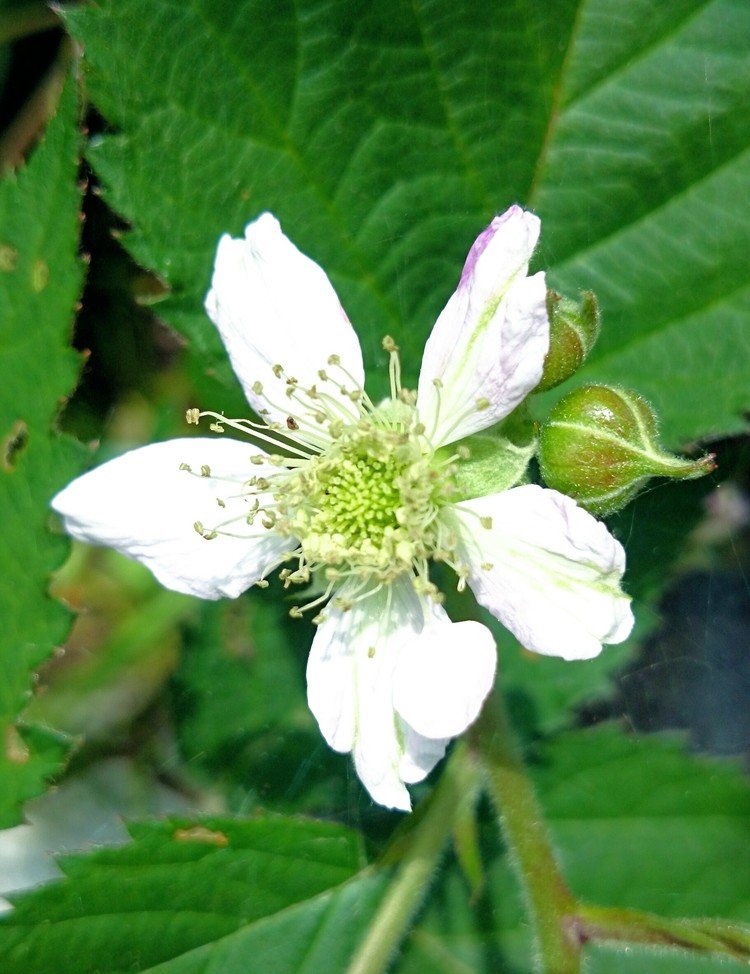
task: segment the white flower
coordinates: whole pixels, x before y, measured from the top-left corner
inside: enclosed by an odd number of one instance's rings
[[[505,418],[538,385],[549,340],[544,274],[526,275],[540,229],[537,217],[514,206],[492,222],[471,247],[458,287],[438,319],[425,349],[417,395],[401,388],[398,350],[389,338],[383,343],[390,356],[391,398],[377,405],[366,396],[360,344],[324,271],[295,248],[269,213],[247,226],[244,240],[222,237],[206,309],[218,328],[247,398],[264,423],[189,410],[189,422],[209,415],[214,432],[237,428],[266,449],[221,436],[173,440],[133,450],[74,481],[52,501],[71,536],[110,546],[146,564],[166,587],[208,598],[235,597],[279,567],[286,585],[314,583],[315,595],[294,614],[320,607],[307,669],[309,704],[330,747],[353,754],[357,772],[374,799],[387,807],[411,808],[406,785],[423,779],[441,758],[448,742],[474,721],[495,677],[496,648],[489,630],[477,622],[451,623],[427,571],[430,559],[447,563],[496,617],[530,650],[572,659],[595,657],[603,643],[623,641],[633,625],[629,602],[619,587],[625,564],[623,550],[606,528],[560,493],[529,484],[467,501],[456,497],[454,477],[466,454],[444,448]]]

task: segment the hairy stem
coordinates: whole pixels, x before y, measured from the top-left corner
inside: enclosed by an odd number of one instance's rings
[[[497,691],[486,703],[481,716],[471,733],[472,744],[486,770],[489,792],[498,811],[503,834],[515,869],[526,895],[538,945],[537,970],[542,974],[578,974],[581,970],[581,938],[577,936],[576,903],[564,880],[555,857],[536,796],[523,764],[518,754],[501,693]]]
[[[708,953],[728,956],[746,963],[750,960],[750,929],[748,925],[729,920],[708,918],[667,918],[640,911],[580,904],[578,908],[578,925],[582,938],[617,944],[640,944],[648,946],[684,949],[699,953]]]
[[[468,803],[474,803],[479,787],[479,770],[464,742],[458,742],[444,770],[439,783],[429,800],[421,818],[407,837],[403,848],[397,873],[369,927],[367,934],[355,953],[346,974],[383,974],[387,969],[418,908],[425,896],[458,816]]]

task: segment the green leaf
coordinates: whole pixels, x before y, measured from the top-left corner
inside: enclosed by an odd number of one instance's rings
[[[745,54],[750,40],[750,8],[740,0],[671,0],[667,3],[639,0],[624,7],[616,0],[601,0],[581,5],[576,28],[568,40],[568,53],[531,197],[546,223],[541,262],[551,266],[551,283],[566,292],[590,287],[600,299],[603,317],[600,341],[576,381],[606,381],[634,387],[654,403],[663,419],[663,436],[669,445],[743,429],[742,412],[747,409],[750,289],[746,258],[746,226],[750,209],[750,119],[745,108],[750,90]]]
[[[235,974],[254,968],[310,974],[344,970],[354,945],[361,939],[388,880],[387,870],[356,871],[362,864],[360,846],[354,834],[335,825],[264,816],[251,820],[210,819],[132,826],[133,844],[61,860],[67,879],[14,899],[16,910],[0,923],[0,957],[8,974],[83,974],[145,971],[178,974],[215,970]],[[741,920],[750,917],[750,898],[738,863],[744,860],[750,809],[750,790],[739,769],[726,763],[692,759],[673,741],[628,738],[612,726],[566,735],[537,751],[535,775],[540,798],[567,877],[575,893],[588,902],[659,912],[666,916],[718,915]],[[481,830],[485,877],[482,889],[474,892],[455,859],[448,861],[395,969],[398,974],[480,974],[503,970],[513,974],[531,974],[533,950],[516,881],[493,828]],[[677,954],[669,953],[665,974],[678,971]],[[697,972],[714,970],[711,960]]]
[[[68,541],[48,532],[48,500],[81,469],[85,452],[71,440],[58,436],[53,426],[60,404],[76,384],[80,359],[67,345],[74,309],[82,285],[82,266],[76,255],[79,232],[80,189],[77,183],[79,142],[76,85],[68,83],[57,112],[26,168],[0,182],[0,317],[4,336],[0,352],[0,439],[0,514],[4,528],[0,536],[0,563],[13,569],[0,575],[0,736],[0,827],[17,822],[19,804],[41,791],[42,781],[58,767],[63,751],[61,738],[46,731],[17,729],[13,722],[29,698],[32,670],[62,641],[69,625],[69,611],[45,596],[51,571],[60,565],[68,550]]]
[[[645,970],[650,974],[729,974],[747,970],[747,964],[718,957],[698,957],[681,952],[650,950],[638,947],[632,947],[626,952],[618,951],[602,946],[587,947],[584,974],[642,974]]]
[[[537,207],[545,223],[538,265],[549,267],[551,283],[570,294],[591,287],[602,301],[603,337],[582,376],[637,386],[663,413],[667,443],[741,429],[741,411],[750,404],[745,380],[750,360],[745,232],[750,210],[750,122],[745,108],[750,90],[745,58],[750,35],[750,8],[741,0],[639,0],[624,7],[616,0],[492,3],[480,9],[470,0],[413,4],[390,0],[362,8],[346,1],[199,0],[188,5],[171,0],[108,0],[67,10],[68,24],[84,46],[90,96],[117,131],[91,144],[89,156],[108,187],[108,201],[134,225],[127,243],[138,260],[163,276],[173,292],[159,310],[191,339],[192,354],[230,379],[216,336],[202,310],[217,237],[226,230],[237,235],[245,222],[266,207],[278,213],[291,237],[327,269],[361,335],[370,367],[380,363],[379,337],[392,332],[403,348],[407,375],[414,380],[423,339],[453,289],[468,245],[492,215],[515,200]]]
[[[300,960],[309,950],[319,963],[304,970],[324,970],[323,961],[329,948],[339,955],[352,947],[352,908],[367,910],[381,884],[372,881],[328,892],[350,878],[363,863],[357,835],[333,824],[262,816],[252,820],[206,819],[199,822],[175,819],[156,824],[130,826],[132,845],[59,860],[67,878],[28,894],[14,897],[15,910],[0,923],[0,956],[5,974],[95,974],[150,971],[203,972],[210,961],[226,974],[257,968],[280,972],[301,970]]]
[[[729,762],[695,758],[685,754],[679,743],[651,737],[628,738],[612,725],[592,730],[567,734],[540,751],[536,775],[540,795],[568,882],[576,895],[590,902],[644,910],[668,916],[714,915],[750,921],[750,889],[738,864],[745,861],[750,810],[750,788],[739,767]]]
[[[750,820],[750,788],[738,764],[690,757],[675,740],[628,737],[612,725],[569,733],[535,750],[532,771],[542,806],[566,879],[576,896],[588,903],[649,911],[669,917],[712,916],[749,922],[750,894],[746,880],[747,831]],[[499,970],[513,974],[532,974],[534,949],[521,895],[511,865],[494,835],[494,825],[482,828],[482,850],[486,877],[481,896],[472,901],[471,888],[454,859],[444,869],[394,974],[488,974]],[[723,959],[687,957],[683,951],[630,948],[627,955],[610,947],[589,946],[586,970],[600,974],[641,974],[645,971],[672,974],[734,971],[736,965]]]

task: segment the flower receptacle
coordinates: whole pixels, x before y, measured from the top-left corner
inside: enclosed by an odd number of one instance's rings
[[[539,452],[540,472],[547,486],[569,495],[589,511],[601,515],[612,513],[624,507],[650,478],[658,476],[681,480],[694,479],[712,471],[715,467],[713,455],[706,455],[696,460],[676,456],[664,450],[659,443],[656,413],[648,402],[634,391],[602,385],[592,385],[576,389],[558,403],[541,429]]]

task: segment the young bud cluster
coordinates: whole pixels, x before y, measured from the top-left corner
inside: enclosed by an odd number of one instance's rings
[[[540,432],[539,459],[541,475],[548,486],[570,496],[592,513],[602,515],[612,513],[625,506],[651,477],[659,476],[681,480],[699,478],[715,468],[713,454],[694,460],[676,456],[664,451],[658,440],[657,420],[653,409],[647,401],[633,391],[604,385],[592,385],[578,388],[562,399],[552,411]]]

